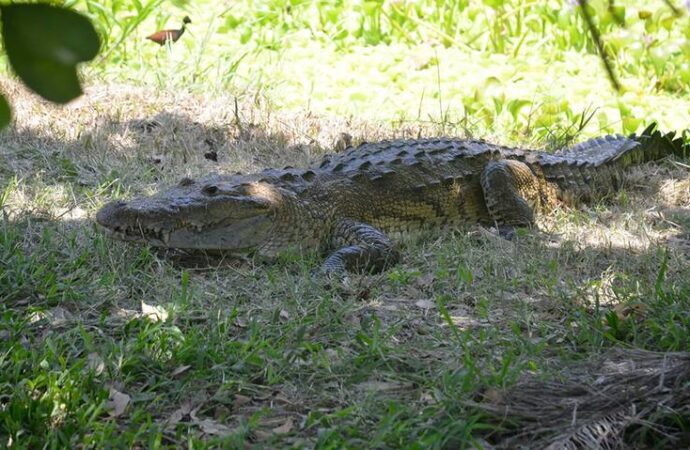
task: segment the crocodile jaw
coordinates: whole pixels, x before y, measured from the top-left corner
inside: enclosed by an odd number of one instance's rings
[[[177,215],[170,215],[155,209],[143,211],[137,207],[123,202],[113,202],[103,207],[96,215],[97,222],[114,237],[124,241],[146,242],[153,246],[183,249],[220,250],[242,253],[254,250],[270,237],[270,231],[273,223],[272,216],[267,210],[252,216],[240,218],[224,218],[216,222],[201,225],[196,222],[186,221]]]

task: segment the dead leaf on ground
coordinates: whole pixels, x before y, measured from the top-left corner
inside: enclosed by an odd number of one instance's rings
[[[264,441],[269,439],[274,435],[271,433],[266,431],[260,430],[254,430],[252,433],[256,440],[259,441]]]
[[[134,310],[119,308],[112,308],[110,312],[110,316],[125,320],[131,320],[139,316],[138,311]]]
[[[484,400],[493,403],[500,402],[503,397],[503,396],[502,392],[496,389],[490,388],[483,393]]]
[[[182,403],[178,409],[174,411],[168,419],[164,421],[165,425],[173,426],[181,421],[187,414],[195,424],[198,420],[196,413],[203,405],[207,400],[208,398],[204,391],[195,393],[190,393],[190,398]]]
[[[168,426],[173,427],[192,411],[193,407],[192,401],[185,401],[178,409],[174,411],[171,415],[164,423]]]
[[[185,372],[191,368],[191,365],[183,365],[178,367],[171,373],[172,377],[176,377],[180,375]]]
[[[198,426],[205,434],[219,436],[227,436],[233,433],[233,429],[225,425],[215,421],[211,419],[203,419],[195,421],[194,420],[194,424]]]
[[[50,323],[54,326],[59,326],[64,325],[71,321],[73,317],[72,313],[64,308],[58,306],[50,309],[46,311],[46,315]]]
[[[143,316],[148,318],[153,321],[166,321],[168,317],[168,314],[162,306],[149,305],[142,301],[141,303],[142,313]]]
[[[284,321],[286,321],[290,319],[290,315],[286,310],[282,309],[281,309],[279,314],[280,318]]]
[[[410,285],[407,285],[404,291],[404,296],[403,301],[409,301],[409,299],[420,298],[422,298],[426,296],[424,292],[418,288],[414,286]]]
[[[130,396],[119,391],[114,388],[110,388],[110,393],[109,400],[106,405],[106,407],[109,411],[109,415],[114,418],[122,415],[125,411],[127,406],[130,402]]]
[[[492,450],[496,448],[496,447],[490,444],[490,443],[483,439],[479,438],[475,438],[474,441],[473,446],[469,448],[471,449],[469,450]]]
[[[648,308],[646,304],[639,302],[635,302],[633,303],[619,303],[613,306],[613,310],[620,321],[621,320],[625,320],[631,318],[634,320],[638,320],[642,319],[646,315]]]
[[[435,307],[435,302],[434,302],[430,300],[419,300],[415,302],[415,306],[419,308],[427,310]]]
[[[409,386],[409,383],[392,382],[382,381],[364,381],[366,382],[359,383],[354,386],[356,388],[363,391],[389,391],[398,390]]]
[[[250,403],[252,400],[251,398],[240,394],[235,394],[233,404],[234,408],[237,409],[246,404]]]
[[[434,273],[429,272],[419,277],[415,280],[415,284],[420,287],[424,288],[428,288],[432,285],[436,278]]]
[[[422,393],[420,397],[420,401],[427,405],[436,404],[437,402],[436,398],[434,397],[432,393],[427,391],[427,392]]]
[[[87,369],[93,371],[97,375],[102,374],[105,368],[105,365],[103,360],[98,353],[92,352],[87,355]]]
[[[276,434],[284,434],[288,433],[292,430],[294,426],[292,417],[288,417],[286,421],[281,425],[272,429],[272,432]]]
[[[235,431],[228,426],[211,419],[206,418],[200,419],[196,414],[200,407],[200,406],[189,412],[189,415],[193,423],[201,429],[203,433],[210,435],[219,436],[227,436],[233,433]]]
[[[35,311],[30,314],[29,319],[29,323],[34,324],[46,318],[47,316],[46,312],[40,311]]]

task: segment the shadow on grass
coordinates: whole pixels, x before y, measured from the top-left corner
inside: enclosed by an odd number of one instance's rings
[[[161,112],[151,117],[135,118],[123,121],[113,116],[100,117],[90,126],[78,131],[68,130],[62,132],[12,125],[0,133],[0,145],[4,149],[0,156],[0,181],[16,177],[29,183],[39,177],[44,185],[68,183],[84,187],[104,185],[118,180],[133,185],[181,176],[192,172],[196,177],[216,171],[267,167],[274,164],[280,166],[298,162],[306,165],[314,156],[323,153],[316,145],[291,144],[290,136],[279,132],[270,132],[252,123],[237,125],[233,120],[224,126],[202,124],[189,115],[166,112]]]

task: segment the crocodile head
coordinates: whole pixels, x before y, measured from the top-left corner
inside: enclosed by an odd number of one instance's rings
[[[170,190],[148,197],[139,198],[126,202],[118,201],[105,205],[96,215],[97,222],[119,239],[144,242],[155,246],[184,249],[222,250],[240,253],[250,252],[262,246],[271,239],[271,231],[279,211],[284,205],[286,192],[278,186],[245,176],[219,177],[196,181],[186,178]]]

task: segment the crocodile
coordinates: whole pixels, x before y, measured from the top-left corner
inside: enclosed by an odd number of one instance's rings
[[[319,251],[326,255],[320,270],[330,274],[354,271],[380,271],[397,260],[399,256],[392,238],[399,234],[425,228],[454,226],[462,222],[476,222],[506,227],[529,227],[535,223],[535,215],[546,212],[558,204],[578,204],[612,193],[621,186],[623,169],[631,165],[658,159],[670,154],[684,152],[683,141],[672,133],[662,134],[653,125],[640,135],[599,137],[553,153],[513,148],[473,139],[439,138],[388,140],[351,147],[342,153],[326,155],[320,163],[306,168],[267,169],[253,174],[218,175],[196,180],[184,178],[175,186],[152,196],[108,203],[96,215],[96,221],[118,239],[145,242],[158,247],[255,255],[269,259],[291,249],[303,252]]]

